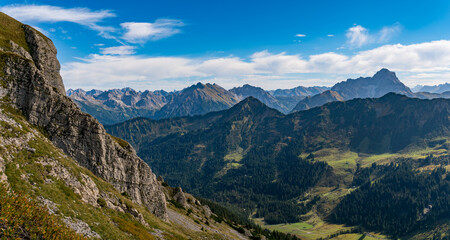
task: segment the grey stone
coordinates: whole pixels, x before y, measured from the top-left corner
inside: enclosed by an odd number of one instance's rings
[[[60,69],[60,64],[56,57],[57,51],[51,40],[47,38],[45,38],[34,29],[27,25],[23,25],[27,43],[30,50],[30,53],[35,65],[41,72],[46,81],[52,86],[56,88],[61,94],[65,95],[65,90],[62,79],[59,73]]]
[[[9,40],[10,48],[11,46],[10,51],[23,57],[29,60],[33,60],[31,56],[27,51],[11,40]]]
[[[208,219],[211,215],[212,213],[212,212],[209,207],[210,206],[205,205],[203,206],[202,206],[204,214]]]
[[[175,189],[173,197],[175,201],[182,205],[182,206],[186,208],[188,207],[187,200],[186,196],[185,195],[180,187],[179,187]]]
[[[65,217],[62,219],[66,226],[67,226],[72,229],[77,233],[86,237],[90,239],[101,239],[101,236],[97,233],[94,231],[92,231],[88,224],[78,219],[73,219],[69,217]]]

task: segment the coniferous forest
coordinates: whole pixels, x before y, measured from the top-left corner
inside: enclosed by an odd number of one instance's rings
[[[352,225],[359,225],[369,230],[384,232],[396,236],[402,236],[419,228],[423,228],[439,220],[450,218],[450,174],[443,168],[438,168],[430,172],[422,172],[414,169],[412,164],[405,161],[397,165],[383,166],[372,165],[372,167],[361,170],[358,175],[365,175],[365,180],[361,176],[354,182],[360,186],[341,201],[329,217],[330,221]],[[431,161],[436,160],[431,156],[423,161]],[[382,176],[377,178],[377,174]],[[448,155],[445,161],[448,161]]]

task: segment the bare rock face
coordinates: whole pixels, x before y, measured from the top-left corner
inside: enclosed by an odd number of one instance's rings
[[[30,54],[24,49],[14,42],[15,41],[10,40],[9,42],[10,46],[10,51],[19,55],[29,60],[33,60]]]
[[[89,115],[82,112],[71,99],[65,96],[64,86],[59,73],[60,66],[56,56],[56,50],[50,40],[45,38],[31,27],[24,26],[25,35],[30,50],[28,55],[21,50],[11,51],[0,50],[0,83],[6,87],[7,94],[14,105],[23,113],[30,123],[38,126],[45,130],[50,140],[81,165],[112,184],[119,192],[127,192],[133,201],[145,206],[158,217],[165,219],[167,218],[166,200],[161,188],[149,166],[137,156],[131,147],[122,147],[108,135],[102,125],[95,119]]]
[[[26,25],[23,25],[27,42],[30,49],[31,56],[36,66],[41,72],[46,81],[52,86],[56,88],[61,94],[65,95],[65,90],[62,79],[59,73],[60,69],[60,64],[56,57],[57,51],[51,40],[46,38],[31,27]]]
[[[59,163],[53,159],[46,158],[42,158],[40,163],[44,166],[51,166],[49,174],[57,179],[63,180],[65,184],[71,188],[75,193],[81,196],[81,200],[85,202],[94,206],[98,207],[97,199],[100,197],[100,192],[97,186],[91,178],[83,173],[79,173],[80,175],[80,180],[66,168]]]

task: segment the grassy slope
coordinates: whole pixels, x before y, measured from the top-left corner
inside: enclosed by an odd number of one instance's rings
[[[2,26],[0,29],[0,47],[4,48],[9,49],[10,45],[9,44],[9,40],[13,41],[23,48],[28,51],[28,46],[25,39],[25,34],[22,27],[23,24],[1,12],[0,13],[0,25]]]
[[[12,161],[6,163],[5,171],[11,189],[22,194],[30,199],[36,199],[42,197],[55,203],[57,207],[56,214],[58,218],[67,217],[80,220],[88,224],[92,230],[98,233],[104,239],[155,239],[151,234],[158,228],[167,239],[198,239],[202,238],[215,239],[224,239],[218,235],[211,232],[201,232],[185,229],[181,226],[165,222],[151,214],[143,207],[135,204],[119,193],[108,183],[97,177],[86,169],[79,166],[51,143],[40,130],[28,124],[24,117],[14,109],[10,107],[8,102],[3,101],[0,105],[0,111],[19,125],[0,120],[0,137],[4,139],[18,139],[22,138],[31,132],[36,136],[26,142],[34,151],[30,151],[25,148],[17,148],[14,142],[9,145],[0,146],[0,155],[11,154]],[[50,176],[48,167],[44,167],[39,161],[44,158],[51,158],[55,159],[73,174],[79,178],[81,173],[90,177],[101,191],[119,199],[127,205],[131,206],[141,212],[149,226],[144,226],[129,214],[116,211],[111,209],[92,206],[82,201],[80,196],[78,195],[62,181]],[[226,232],[228,228],[222,224],[215,224],[216,229],[222,229]],[[184,210],[181,214],[186,214]]]
[[[119,217],[125,221],[120,224],[135,224],[140,225],[131,216],[108,209],[97,208],[83,202],[80,196],[76,194],[60,180],[48,176],[47,169],[37,161],[41,158],[51,157],[55,159],[77,176],[81,172],[92,178],[101,191],[108,192],[128,203],[129,205],[135,205],[115,191],[111,185],[96,177],[89,171],[79,166],[55,147],[40,133],[26,122],[24,118],[3,104],[2,111],[21,125],[20,129],[3,121],[0,122],[2,127],[1,136],[6,139],[10,137],[19,137],[33,131],[37,134],[36,138],[29,140],[28,145],[37,151],[33,153],[25,149],[13,153],[11,162],[6,163],[6,168],[5,172],[8,178],[8,182],[13,190],[34,198],[41,196],[57,204],[58,209],[57,214],[61,216],[66,216],[79,219],[89,224],[92,230],[100,234],[102,237],[110,239],[125,239],[129,238],[128,234],[123,231],[110,220],[114,217]],[[7,145],[3,151],[12,150],[17,146],[11,145]],[[151,221],[158,225],[158,220],[151,217]],[[140,229],[145,229],[141,224]],[[28,176],[24,180],[24,176]]]
[[[16,239],[29,237],[33,239],[84,239],[84,237],[75,233],[74,231],[62,225],[59,218],[50,214],[46,208],[41,206],[38,202],[34,201],[23,195],[9,190],[4,184],[0,184],[0,192],[2,193],[0,196],[0,239]]]
[[[25,34],[22,28],[23,24],[16,20],[1,12],[0,13],[0,47],[4,48],[5,49],[9,49],[10,47],[9,40],[13,41],[17,44],[22,47],[27,51],[29,51],[29,47],[28,46],[25,38]],[[44,35],[42,33],[38,32],[43,38],[49,41],[52,41]]]

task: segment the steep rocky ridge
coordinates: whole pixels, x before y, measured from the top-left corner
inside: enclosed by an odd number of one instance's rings
[[[45,37],[38,33],[32,28],[28,26],[24,25],[23,28],[25,32],[26,39],[29,49],[32,58],[35,66],[39,69],[41,74],[45,80],[47,82],[52,86],[56,87],[57,91],[61,94],[65,95],[65,90],[62,79],[59,73],[60,69],[60,64],[56,57],[57,51],[51,40]]]
[[[59,65],[56,55],[56,50],[51,41],[29,26],[21,25],[29,51],[11,41],[9,48],[3,48],[0,54],[2,72],[1,76],[2,92],[6,93],[11,103],[21,111],[30,123],[40,127],[46,131],[51,141],[80,164],[113,185],[117,189],[122,192],[127,192],[134,201],[145,206],[153,213],[163,219],[167,218],[165,198],[160,186],[150,168],[138,157],[130,146],[121,146],[112,138],[106,132],[101,124],[91,116],[82,112],[69,98],[64,95],[65,91],[59,72]]]

